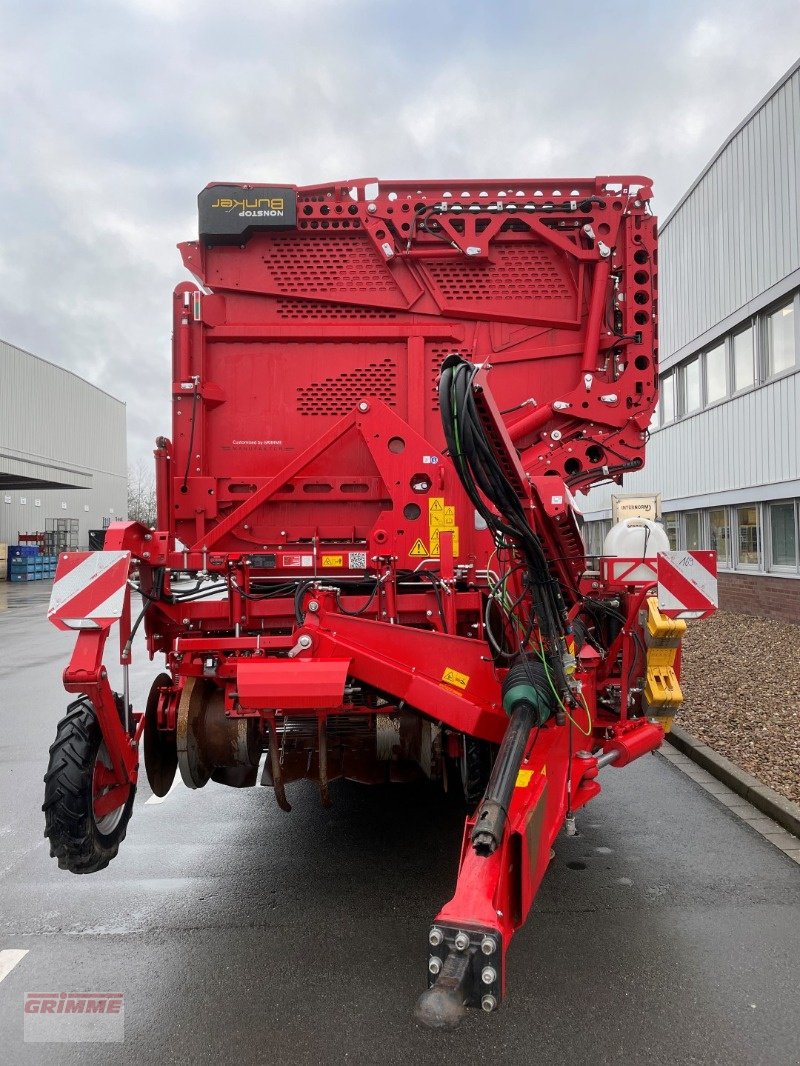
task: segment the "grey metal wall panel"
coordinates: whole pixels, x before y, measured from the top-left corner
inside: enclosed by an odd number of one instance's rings
[[[661,228],[659,255],[661,367],[691,354],[710,339],[729,332],[738,314],[741,319],[798,286],[800,269],[800,61],[777,87],[759,104],[720,150]],[[585,513],[597,516],[610,511],[612,493],[661,492],[666,505],[681,500],[681,508],[708,506],[714,500],[774,498],[774,486],[795,486],[800,480],[800,433],[797,426],[800,407],[800,372],[781,378],[655,432],[648,446],[646,470],[626,478],[623,486],[605,486],[578,500]]]
[[[578,506],[587,514],[610,510],[612,494],[660,492],[666,505],[675,500],[763,488],[765,499],[770,484],[800,481],[800,441],[798,431],[798,411],[800,407],[800,376],[800,372],[781,378],[653,433],[648,446],[645,471],[625,477],[623,486],[605,486],[592,490],[588,497],[578,496]]]
[[[660,327],[662,364],[757,296],[800,267],[800,232],[798,198],[798,174],[800,170],[800,63],[731,137],[661,228],[660,244]]]
[[[125,405],[71,373],[0,340],[0,445],[40,460],[82,469],[102,469],[113,473],[123,471],[126,465]]]
[[[77,518],[80,523],[80,545],[88,546],[88,528],[101,528],[103,517],[125,517],[127,504],[126,405],[71,373],[0,340],[0,473],[62,481],[81,487],[73,489],[6,488],[0,483],[0,542],[15,543],[19,532],[44,530],[46,518]]]
[[[98,472],[94,474],[92,488],[88,490],[65,489],[40,491],[35,489],[11,490],[0,488],[0,543],[17,543],[19,533],[45,531],[47,519],[73,518],[79,521],[78,547],[88,549],[88,530],[102,528],[104,517],[113,521],[127,516],[127,477],[121,474],[111,475]],[[6,497],[11,497],[11,504],[5,504]],[[67,504],[66,509],[62,508],[62,502]],[[24,505],[19,502],[23,499],[27,500]]]

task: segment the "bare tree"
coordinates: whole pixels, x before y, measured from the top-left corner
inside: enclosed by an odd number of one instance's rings
[[[156,522],[156,504],[154,470],[152,466],[140,458],[129,465],[128,476],[128,502],[127,507],[129,520],[137,521],[148,527],[153,527]]]

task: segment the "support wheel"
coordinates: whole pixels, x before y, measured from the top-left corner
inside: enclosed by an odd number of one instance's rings
[[[497,748],[485,741],[464,735],[464,748],[460,763],[461,779],[465,805],[467,810],[472,813],[481,801],[488,783]]]
[[[114,779],[111,760],[90,701],[84,697],[69,705],[66,715],[58,724],[56,738],[50,749],[50,760],[45,780],[45,836],[50,839],[50,856],[57,858],[59,867],[77,874],[91,873],[104,869],[115,855],[125,835],[135,796],[135,785],[130,785],[125,802],[109,811],[102,800],[113,787]]]

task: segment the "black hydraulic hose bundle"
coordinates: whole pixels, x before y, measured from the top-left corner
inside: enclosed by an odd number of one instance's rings
[[[559,584],[551,573],[542,544],[528,522],[522,503],[503,471],[477,411],[472,383],[479,368],[455,353],[446,358],[442,366],[439,387],[439,401],[444,433],[450,455],[465,491],[492,533],[499,548],[511,542],[523,558],[527,572],[526,579],[532,594],[535,620],[548,648],[551,671],[565,703],[573,704],[573,700],[560,652],[564,633],[565,613]]]
[[[521,500],[507,478],[477,409],[473,384],[478,368],[458,355],[450,355],[443,363],[439,387],[440,409],[448,450],[464,489],[493,536],[498,549],[514,548],[524,569],[523,584],[530,593],[530,617],[523,622],[517,657],[503,681],[503,704],[510,719],[470,836],[476,854],[487,857],[500,847],[516,782],[532,730],[540,728],[553,713],[562,714],[565,706],[575,706],[562,654],[565,649],[564,639],[569,626],[560,587],[552,572],[542,543],[529,522]],[[542,659],[531,657],[524,648],[536,624]],[[521,595],[513,605],[514,612],[520,607]]]

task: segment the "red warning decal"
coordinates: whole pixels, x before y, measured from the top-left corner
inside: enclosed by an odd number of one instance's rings
[[[658,607],[668,617],[689,619],[703,617],[716,611],[718,603],[717,578],[717,557],[714,551],[672,551],[658,554]]]
[[[125,589],[129,571],[131,555],[130,551],[98,551],[94,552],[60,552],[48,612],[48,619],[60,629],[107,628],[122,616]]]

